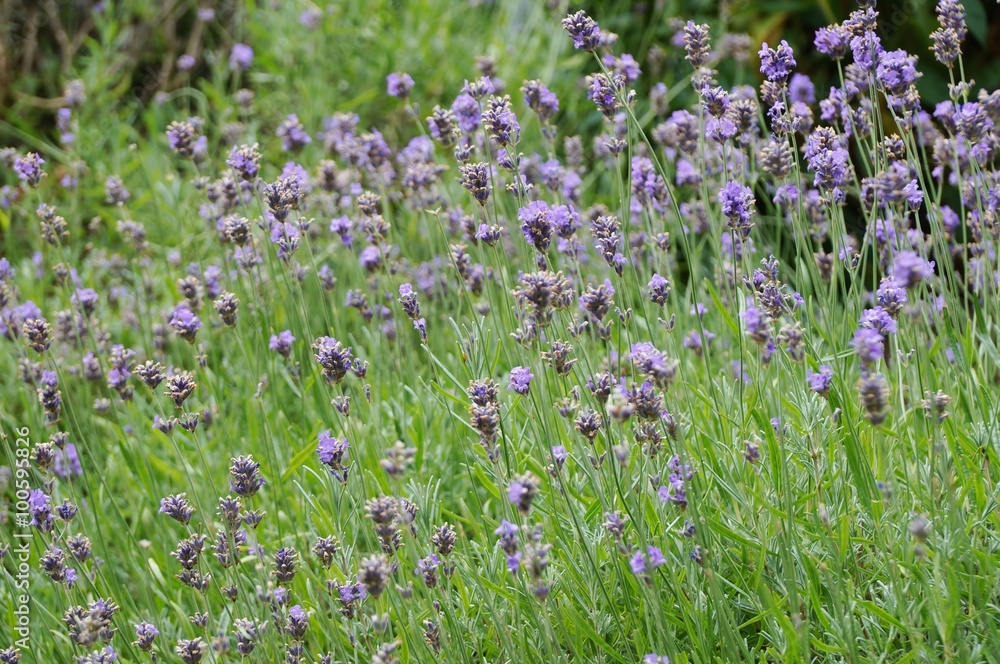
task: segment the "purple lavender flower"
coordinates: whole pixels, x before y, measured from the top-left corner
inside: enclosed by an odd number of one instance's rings
[[[638,371],[649,379],[661,389],[665,389],[677,379],[678,362],[668,358],[650,342],[640,342],[632,345],[629,356]]]
[[[502,230],[499,226],[482,223],[477,228],[474,238],[479,241],[489,246],[494,246],[502,238]]]
[[[341,611],[348,617],[353,616],[353,606],[364,600],[368,595],[367,589],[362,583],[358,582],[357,583],[341,585],[337,587],[339,596],[339,600],[342,606]]]
[[[36,187],[45,173],[41,168],[46,162],[41,156],[34,152],[30,152],[25,155],[16,157],[13,168],[19,179],[31,187]]]
[[[863,328],[869,328],[875,330],[885,337],[890,334],[895,334],[898,328],[896,320],[884,309],[880,306],[864,310],[859,321],[859,326]]]
[[[422,576],[425,584],[428,588],[433,588],[437,586],[438,579],[437,570],[442,564],[440,558],[434,554],[430,555],[418,561],[417,567],[413,573]]]
[[[792,50],[785,40],[782,40],[776,49],[771,49],[765,41],[758,53],[761,63],[760,70],[770,82],[785,83],[796,65]]]
[[[353,243],[353,236],[351,233],[355,224],[346,216],[342,216],[337,218],[332,219],[329,228],[330,231],[340,236],[342,244],[346,247],[351,247]]]
[[[842,189],[850,180],[853,172],[850,161],[850,154],[843,146],[843,139],[827,128],[821,127],[813,132],[807,140],[806,148],[804,153],[810,170],[814,171],[814,186],[823,191],[833,191],[838,200],[842,199]]]
[[[876,33],[870,30],[867,30],[862,33],[851,38],[850,43],[850,47],[854,58],[854,62],[863,73],[874,73],[876,64],[884,52],[880,39]]]
[[[402,72],[395,72],[390,74],[386,77],[387,89],[387,93],[391,96],[402,99],[408,98],[414,85],[414,81],[408,73]]]
[[[747,239],[753,225],[751,219],[755,212],[753,190],[735,181],[730,180],[718,194],[718,200],[721,205],[721,212],[727,219],[727,226],[737,232],[741,239]]]
[[[513,537],[516,541],[517,535],[517,531],[520,530],[516,525],[504,519],[497,528],[493,532],[494,535],[499,535],[501,538],[501,544],[505,539],[509,540]]]
[[[287,623],[284,630],[295,640],[301,640],[304,636],[308,627],[308,614],[301,605],[295,605],[289,608]]]
[[[249,45],[238,43],[232,47],[229,57],[229,64],[231,69],[240,71],[249,69],[252,64],[254,56],[254,51]]]
[[[876,330],[869,328],[861,328],[856,331],[851,344],[863,365],[867,367],[875,364],[878,360],[882,358],[884,353],[884,340],[881,334]]]
[[[538,495],[538,478],[529,472],[518,476],[511,483],[508,488],[508,498],[509,502],[516,506],[521,513],[526,514],[530,512],[533,500]]]
[[[529,368],[522,366],[518,366],[511,369],[509,381],[508,389],[518,394],[523,395],[527,394],[530,389],[530,383],[534,377]]]
[[[454,116],[457,121],[459,130],[467,135],[474,133],[480,126],[482,121],[482,117],[479,104],[476,99],[467,93],[463,92],[458,95],[452,105],[451,110]]]
[[[638,212],[647,207],[659,213],[663,212],[668,200],[668,192],[665,182],[656,170],[652,161],[646,157],[635,157],[632,161],[632,173],[633,209]]]
[[[791,78],[788,91],[790,101],[794,103],[799,102],[809,104],[814,104],[816,100],[815,91],[815,87],[810,78],[806,74],[796,73]]]
[[[349,448],[349,443],[347,439],[339,439],[332,436],[330,430],[325,430],[319,434],[317,452],[321,463],[325,464],[334,474],[342,474],[345,479],[347,468],[344,463],[346,459]]]
[[[222,274],[222,269],[215,264],[206,266],[203,275],[203,279],[206,296],[213,299],[217,298],[223,293],[222,285],[220,281]]]
[[[498,97],[494,96],[487,101],[487,109],[483,114],[482,119],[492,140],[502,147],[517,143],[520,138],[520,126],[510,104],[509,96]]]
[[[290,355],[292,344],[295,339],[290,330],[285,329],[277,335],[270,336],[269,346],[270,350],[277,352],[283,357],[287,359]]]
[[[955,32],[958,40],[964,40],[967,34],[966,13],[962,4],[957,0],[939,0],[936,7],[936,11],[940,24],[943,29],[949,29]]]
[[[234,146],[226,162],[231,167],[246,181],[251,181],[255,180],[259,172],[259,163],[261,156],[257,149],[257,144],[247,145]]]
[[[663,565],[667,562],[660,549],[657,547],[649,545],[645,554],[641,551],[637,551],[630,560],[630,564],[633,574],[639,577],[646,577],[649,572]]]
[[[187,371],[173,374],[167,377],[167,383],[164,395],[170,397],[177,409],[181,409],[185,400],[193,393],[197,386],[192,373]]]
[[[685,482],[686,475],[675,472],[670,474],[667,484],[659,487],[657,491],[657,495],[660,501],[672,503],[684,510],[688,504]]]
[[[932,50],[936,59],[943,64],[951,68],[961,55],[961,45],[967,35],[966,15],[963,5],[957,0],[939,0],[936,10],[941,27],[930,35],[933,43]]]
[[[301,12],[299,16],[299,24],[308,30],[315,30],[320,27],[323,19],[323,11],[316,7],[308,7]]]
[[[462,88],[463,93],[467,94],[477,101],[479,101],[495,93],[497,89],[490,75],[485,75],[470,83],[467,79]]]
[[[64,449],[55,449],[54,456],[53,472],[61,478],[66,479],[83,474],[83,470],[77,449],[74,443],[66,443]]]
[[[730,371],[731,375],[734,380],[741,381],[745,384],[749,385],[753,382],[751,377],[743,363],[739,360],[733,360],[730,365]]]
[[[711,346],[713,340],[718,336],[708,330],[698,331],[700,330],[692,330],[689,334],[684,337],[682,344],[685,348],[693,351],[701,358],[704,346]]]
[[[195,510],[190,504],[185,493],[175,494],[169,495],[162,499],[159,513],[164,514],[184,525],[188,525]]]
[[[52,529],[53,517],[51,511],[51,497],[40,489],[31,489],[28,494],[28,510],[32,518],[30,524],[43,532],[50,532]]]
[[[825,398],[828,394],[832,386],[833,378],[833,372],[832,368],[826,365],[820,365],[817,372],[807,371],[807,382],[809,390]]]
[[[620,75],[614,75],[610,77],[602,73],[598,73],[589,77],[588,91],[587,96],[593,102],[606,118],[610,119],[614,117],[619,107],[618,93],[624,89],[624,77]]]
[[[313,141],[299,120],[296,114],[289,114],[281,124],[279,124],[276,130],[276,135],[282,139],[282,149],[285,151],[297,151]]]
[[[350,347],[344,347],[339,341],[327,336],[316,338],[312,346],[316,361],[320,364],[324,377],[329,384],[338,384],[351,369],[352,352]]]
[[[685,58],[696,70],[703,66],[708,60],[711,54],[709,38],[709,25],[705,24],[697,24],[693,21],[688,21],[683,29],[683,45],[686,53]]]
[[[518,218],[522,223],[521,228],[526,241],[540,253],[546,253],[550,245],[553,229],[551,208],[544,201],[536,200],[518,210]]]
[[[609,265],[621,276],[625,262],[625,257],[618,248],[622,239],[621,224],[617,217],[611,216],[599,216],[591,222],[591,233],[594,239],[595,247]]]
[[[525,82],[521,89],[524,94],[524,101],[527,106],[536,112],[543,123],[548,122],[559,110],[559,101],[555,94],[550,91],[546,86],[539,81],[535,80]]]
[[[498,528],[494,530],[494,534],[500,536],[500,544],[505,553],[509,555],[513,553],[517,548],[519,527],[516,525],[506,520],[502,520]]]
[[[280,221],[275,221],[271,223],[270,242],[277,247],[276,256],[281,259],[287,262],[298,248],[301,235],[297,227],[292,223]]]
[[[202,324],[199,318],[191,311],[187,302],[182,302],[176,306],[169,322],[170,326],[177,332],[177,334],[190,343],[194,342],[197,331],[201,328]]]
[[[294,183],[287,185],[298,189],[295,193],[298,199],[293,205],[297,205],[301,202],[301,198],[313,190],[313,182],[308,171],[300,164],[294,161],[287,161],[283,167],[280,177]],[[302,231],[307,230],[307,226],[301,225],[310,223],[305,219],[298,219],[297,224]]]
[[[126,399],[130,398],[131,392],[131,388],[128,387],[127,382],[131,375],[132,361],[135,354],[131,349],[127,349],[120,345],[116,345],[112,347],[111,357],[109,361],[110,368],[107,373],[107,380],[109,387],[116,390]]]
[[[71,302],[82,310],[84,314],[88,316],[92,314],[95,310],[99,300],[99,296],[95,290],[87,288],[77,289],[75,293],[71,296]]]
[[[254,461],[252,455],[234,457],[231,461],[230,471],[230,491],[244,497],[253,497],[266,482],[259,472],[260,464]]]
[[[207,153],[207,138],[199,133],[203,124],[201,118],[190,118],[183,121],[174,121],[169,124],[166,130],[169,147],[181,157],[202,159]],[[115,205],[119,205],[128,199],[128,194],[119,178],[109,178],[106,186],[107,196],[107,203]]]
[[[917,208],[922,204],[924,197],[923,193],[920,189],[917,180],[913,177],[909,166],[903,162],[896,161],[890,164],[885,172],[878,174],[875,179],[875,187],[881,204],[907,202],[911,208]],[[869,178],[864,182],[870,182]]]
[[[489,173],[489,165],[486,163],[481,163],[464,164],[459,168],[461,176],[461,180],[462,186],[466,188],[480,205],[485,206],[490,194]]]
[[[451,147],[455,145],[457,136],[457,122],[455,113],[449,109],[443,109],[439,106],[435,106],[431,115],[427,119],[428,130],[431,137],[445,147]]]
[[[624,53],[619,57],[614,57],[610,53],[605,55],[603,61],[608,68],[612,70],[615,75],[621,75],[626,83],[631,83],[637,80],[642,73],[638,63],[631,54]]]
[[[389,578],[393,570],[382,553],[362,560],[359,578],[368,594],[377,599],[384,591],[388,585]]]
[[[859,380],[857,387],[865,412],[866,417],[872,425],[877,426],[883,423],[888,416],[889,406],[889,389],[885,377],[881,374],[876,374],[865,371]]]
[[[153,625],[144,621],[135,625],[136,641],[132,644],[137,646],[140,650],[147,652],[151,650],[155,637],[159,634],[159,630]]]
[[[551,221],[555,232],[560,238],[569,239],[581,225],[579,218],[579,214],[574,207],[565,205],[551,207],[550,213]]]
[[[398,301],[401,305],[405,313],[410,319],[415,321],[420,318],[420,306],[413,288],[410,283],[405,283],[399,286],[399,294],[400,296]]]
[[[712,88],[709,84],[705,84],[700,91],[702,109],[715,118],[722,118],[731,107],[731,101],[728,93],[721,87]]]
[[[757,307],[750,304],[740,315],[743,321],[746,332],[754,341],[760,345],[767,345],[771,340],[770,331],[767,318],[762,310]]]
[[[583,11],[579,11],[574,14],[570,14],[562,20],[562,25],[571,38],[575,49],[593,52],[603,43],[603,36],[598,24]]]
[[[610,311],[614,304],[613,298],[615,290],[609,279],[605,279],[604,283],[597,286],[588,285],[586,290],[582,293],[579,299],[580,308],[587,313],[589,319],[600,325],[601,322]]]
[[[840,60],[846,55],[850,42],[850,33],[839,24],[835,24],[830,26],[820,28],[816,32],[814,43],[817,51],[835,60]]]
[[[890,95],[902,95],[921,76],[916,67],[916,57],[908,54],[904,49],[883,52],[878,59],[876,69],[876,79],[880,86]]]
[[[382,253],[379,247],[374,245],[368,245],[359,253],[359,263],[367,272],[372,272],[380,266],[382,261]]]
[[[647,291],[651,302],[661,307],[663,307],[667,301],[671,288],[670,283],[667,279],[656,273],[654,273],[647,286]]]
[[[706,124],[706,133],[710,138],[719,143],[723,143],[733,138],[739,132],[736,124],[726,117],[721,118],[710,118]]]
[[[879,306],[888,312],[891,317],[896,318],[902,310],[908,299],[904,288],[905,284],[901,284],[894,278],[887,278],[882,281],[876,292],[876,301]]]
[[[911,289],[915,287],[925,280],[934,276],[934,261],[929,261],[913,251],[903,251],[896,255],[893,265],[893,281],[904,288]]]
[[[63,95],[66,105],[72,108],[79,108],[86,100],[86,91],[83,81],[79,79],[75,79],[68,82],[64,88]]]
[[[64,145],[72,145],[75,140],[75,134],[73,133],[72,114],[72,109],[68,107],[63,107],[58,110],[56,116],[56,125],[57,129],[60,133],[60,142]]]
[[[173,650],[179,659],[185,664],[199,664],[202,660],[208,648],[204,640],[200,636],[190,640],[184,639],[178,640]],[[208,588],[208,579],[203,579],[196,573],[192,578],[198,582],[198,587]]]

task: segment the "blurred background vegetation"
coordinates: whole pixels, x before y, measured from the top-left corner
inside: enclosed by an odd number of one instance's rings
[[[674,0],[573,2],[534,0],[376,0],[361,2],[155,0],[0,0],[0,145],[40,152],[53,167],[54,180],[89,173],[100,177],[79,178],[78,220],[100,213],[103,175],[136,169],[129,161],[130,144],[165,143],[162,132],[170,121],[190,114],[204,117],[211,146],[227,147],[226,125],[246,119],[230,99],[238,86],[254,90],[253,137],[265,148],[277,146],[273,128],[289,113],[297,113],[309,132],[318,133],[333,112],[356,112],[366,127],[376,126],[396,147],[418,131],[405,105],[385,96],[385,75],[396,70],[407,70],[418,83],[413,95],[421,119],[437,103],[449,106],[465,80],[474,78],[491,61],[513,95],[525,79],[539,78],[558,94],[563,106],[557,122],[572,133],[597,134],[602,124],[582,92],[581,76],[594,68],[588,57],[571,50],[558,21],[570,9],[584,8],[620,40],[616,51],[631,53],[645,70],[637,86],[641,100],[655,83],[663,82],[670,91],[671,109],[689,104],[689,68],[671,38],[688,18],[711,23],[716,38],[725,32],[750,36],[749,69],[723,59],[719,77],[725,84],[750,83],[744,71],[755,71],[756,51],[762,41],[788,40],[795,50],[799,70],[812,75],[820,98],[836,78],[836,66],[811,48],[816,28],[845,18],[855,6],[854,0]],[[884,46],[919,54],[924,75],[918,85],[929,107],[947,96],[947,72],[929,55],[929,34],[936,26],[933,0],[900,0],[878,4]],[[966,71],[976,72],[976,87],[1000,88],[1000,11],[994,2],[964,0],[971,37],[965,44]],[[66,104],[65,85],[78,78],[83,84],[88,102],[74,112],[72,145],[61,145],[56,112]],[[248,43],[256,51],[253,67],[243,75],[231,73],[226,59],[235,43]],[[186,72],[177,65],[180,56],[191,56],[195,66]],[[323,39],[302,39],[304,31],[320,31]],[[1,185],[13,183],[13,173],[3,172]],[[0,232],[8,233],[10,224],[0,222]]]
[[[330,93],[335,93],[338,109],[354,109],[370,122],[381,125],[392,116],[382,92],[385,74],[404,68],[418,81],[419,99],[448,104],[465,78],[473,76],[475,56],[493,56],[500,75],[554,77],[556,57],[565,45],[551,42],[560,16],[570,9],[583,8],[620,37],[621,51],[631,53],[648,71],[639,84],[671,83],[686,73],[677,51],[669,47],[679,21],[691,19],[712,23],[715,32],[747,33],[752,39],[751,59],[760,42],[787,39],[796,52],[800,70],[812,75],[821,91],[836,71],[811,49],[815,29],[846,17],[856,3],[852,0],[679,0],[560,2],[537,0],[472,1],[382,0],[361,3],[343,2],[206,0],[3,0],[0,4],[0,108],[4,122],[0,134],[8,143],[56,141],[54,112],[64,104],[63,88],[70,79],[81,78],[98,112],[115,111],[134,122],[144,109],[167,94],[183,96],[215,77],[232,44],[245,41],[254,47],[257,57],[250,85],[279,95],[268,102],[280,113],[282,104],[302,115],[329,112]],[[947,71],[928,56],[929,34],[936,26],[933,0],[885,0],[877,5],[885,48],[904,48],[921,56],[925,73],[920,91],[931,104],[947,96]],[[965,52],[966,70],[981,73],[977,84],[991,89],[1000,83],[1000,25],[996,2],[964,0],[971,36]],[[324,41],[296,39],[302,30],[323,30]],[[180,72],[177,62],[181,55],[193,56],[196,64],[189,72]],[[555,84],[573,84],[573,72],[562,72]],[[546,71],[523,71],[544,62]]]

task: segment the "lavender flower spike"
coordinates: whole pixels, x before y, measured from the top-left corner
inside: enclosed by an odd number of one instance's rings
[[[518,366],[511,369],[508,389],[520,395],[524,395],[528,393],[530,389],[530,384],[534,376],[528,367]]]
[[[786,82],[796,64],[791,47],[783,39],[776,49],[771,49],[765,41],[758,53],[761,63],[760,70],[769,81],[780,83]]]
[[[603,36],[598,24],[583,11],[579,11],[569,15],[562,20],[562,25],[571,38],[575,49],[593,52],[603,43]]]

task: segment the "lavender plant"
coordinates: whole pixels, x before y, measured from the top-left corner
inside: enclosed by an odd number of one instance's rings
[[[4,149],[0,324],[5,464],[0,595],[10,609],[0,631],[0,662],[360,662],[603,661],[651,663],[729,661],[993,661],[1000,649],[995,498],[1000,324],[998,242],[1000,91],[977,90],[962,66],[967,14],[957,0],[940,0],[929,53],[950,73],[949,99],[931,108],[920,97],[919,55],[882,48],[874,2],[816,33],[811,48],[829,59],[838,81],[825,95],[802,70],[788,41],[759,45],[756,85],[735,84],[717,71],[728,52],[748,50],[748,38],[681,21],[671,44],[695,103],[683,108],[595,19],[580,11],[546,24],[549,45],[579,78],[578,104],[558,95],[553,67],[507,83],[503,58],[482,58],[437,101],[419,76],[395,70],[377,90],[408,124],[384,133],[342,105],[316,113],[307,100],[270,118],[254,110],[260,52],[242,42],[217,57],[220,113],[201,120],[179,105],[114,173],[87,170],[68,151]],[[99,191],[100,215],[81,224],[89,190]],[[322,25],[322,11],[300,16],[303,31]],[[153,180],[150,163],[170,173]]]

